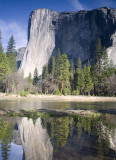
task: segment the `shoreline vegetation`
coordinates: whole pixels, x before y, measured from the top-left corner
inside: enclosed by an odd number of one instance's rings
[[[71,59],[67,54],[63,53],[62,54],[59,48],[55,56],[51,56],[49,62],[43,66],[42,74],[40,76],[37,66],[32,74],[31,71],[27,77],[25,77],[25,67],[19,73],[17,66],[16,55],[15,42],[13,34],[9,39],[6,53],[3,52],[1,30],[0,33],[0,92],[6,93],[8,97],[11,93],[16,94],[17,97],[25,97],[30,94],[39,95],[59,95],[55,96],[58,100],[81,101],[114,101],[114,98],[94,98],[97,96],[116,97],[116,67],[113,63],[113,60],[109,61],[108,56],[107,49],[103,45],[101,39],[96,40],[96,48],[93,54],[94,58],[87,59],[84,63],[79,56],[77,59]],[[64,98],[64,97],[60,95],[68,96]],[[75,97],[80,97],[78,98],[72,98]]]
[[[0,100],[4,100],[9,99],[11,100],[16,99],[24,99],[33,98],[33,99],[35,98],[39,100],[52,101],[59,101],[74,102],[116,102],[116,97],[110,97],[94,96],[84,96],[80,95],[76,96],[72,95],[63,96],[65,95],[58,96],[60,95],[39,95],[29,94],[25,96],[21,96],[16,94],[12,94],[0,93]]]
[[[0,111],[0,115],[16,116],[22,117],[26,116],[30,118],[36,118],[41,117],[41,118],[45,117],[54,116],[78,116],[91,117],[95,118],[96,117],[100,117],[101,115],[100,113],[93,110],[63,110],[65,111],[61,110],[45,110],[47,109],[43,110],[39,109],[40,110],[7,110],[1,109]],[[108,115],[107,113],[106,115]]]

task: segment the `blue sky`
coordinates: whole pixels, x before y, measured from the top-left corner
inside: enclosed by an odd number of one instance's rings
[[[30,12],[35,9],[40,8],[46,8],[58,11],[75,11],[87,9],[86,10],[94,9],[100,7],[107,6],[112,8],[116,8],[116,0],[0,0],[0,28],[2,32],[3,42],[3,47],[6,48],[9,37],[13,34],[15,38],[16,42],[16,48],[26,46],[27,42],[27,32],[28,20]]]

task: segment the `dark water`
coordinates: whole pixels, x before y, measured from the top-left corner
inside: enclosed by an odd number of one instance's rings
[[[77,116],[66,116],[55,115],[38,118],[18,117],[14,117],[2,116],[0,119],[0,160],[8,160],[6,159],[13,160],[116,160],[116,119],[115,108],[115,103],[84,103],[48,102],[44,101],[44,102],[26,100],[22,101],[1,101],[0,104],[1,108],[5,107],[7,110],[10,106],[11,109],[26,109],[27,106],[30,109],[37,108],[62,109],[94,109],[99,111],[103,113],[100,117],[90,115],[89,117]],[[103,114],[106,113],[110,113],[111,114]]]
[[[52,101],[43,100],[33,99],[25,98],[27,99],[23,99],[7,100],[0,100],[0,110],[1,108],[4,109],[9,109],[7,110],[11,109],[14,110],[12,109],[18,110],[25,109],[23,110],[40,109],[55,109],[53,110],[57,109],[61,110],[72,109],[77,109],[92,110],[96,110],[100,112],[108,112],[116,114],[116,102],[102,102],[86,103],[80,102],[82,103],[74,102],[63,102],[55,101],[55,99]]]

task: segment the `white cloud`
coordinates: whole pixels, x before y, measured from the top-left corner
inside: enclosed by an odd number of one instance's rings
[[[2,42],[4,50],[5,51],[7,47],[8,41],[12,34],[13,34],[16,44],[15,43],[16,49],[17,49],[21,47],[25,47],[27,43],[27,34],[26,27],[20,24],[15,21],[6,22],[2,20],[0,20],[0,29],[2,33]]]
[[[73,8],[77,10],[84,10],[84,6],[78,1],[80,0],[70,0],[70,2]]]

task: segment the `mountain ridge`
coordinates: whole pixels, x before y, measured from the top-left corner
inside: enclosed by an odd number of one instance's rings
[[[49,62],[51,55],[55,56],[59,47],[62,53],[66,53],[69,59],[73,59],[75,64],[79,56],[83,62],[89,59],[94,59],[94,53],[96,42],[98,37],[101,37],[102,45],[106,47],[109,55],[109,59],[113,59],[115,64],[116,56],[115,52],[116,50],[116,9],[113,9],[106,7],[96,9],[87,11],[83,10],[75,12],[58,12],[47,9],[37,9],[31,12],[29,19],[28,28],[28,43],[20,69],[20,71],[23,70],[26,78],[29,74],[30,71],[32,74],[37,66],[37,68],[40,76],[43,66]]]

